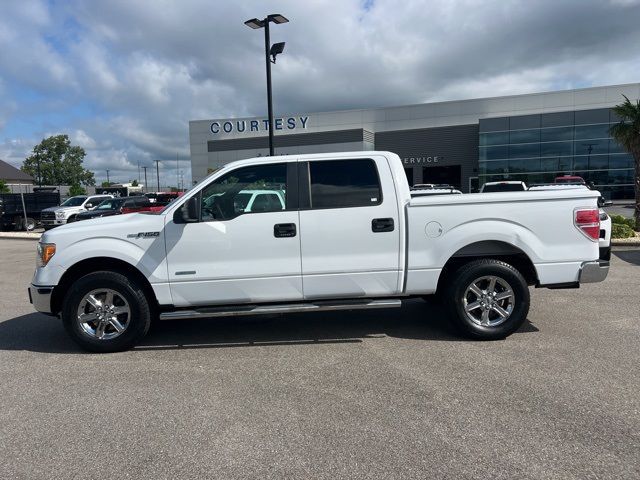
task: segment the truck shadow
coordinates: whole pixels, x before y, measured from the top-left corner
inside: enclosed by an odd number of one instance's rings
[[[391,309],[252,316],[211,319],[155,322],[146,338],[134,351],[177,349],[232,348],[241,347],[323,344],[360,343],[367,339],[390,337],[416,340],[457,342],[466,340],[460,338],[448,321],[442,307],[433,301],[424,302],[418,299],[405,302],[402,308]],[[23,350],[47,353],[77,354],[82,352],[70,339],[64,330],[60,320],[37,313],[33,313],[11,319],[0,323],[0,350]],[[538,332],[537,328],[527,321],[517,333]]]

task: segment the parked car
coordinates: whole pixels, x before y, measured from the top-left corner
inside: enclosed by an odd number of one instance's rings
[[[499,192],[507,192],[526,191],[527,187],[525,183],[521,181],[498,181],[496,182],[488,182],[483,185],[480,190],[480,193]]]
[[[438,195],[462,194],[462,192],[449,185],[441,184],[416,184],[411,188],[410,193],[411,197]]]
[[[60,193],[49,189],[30,193],[21,194],[17,193],[6,193],[0,194],[0,227],[5,228],[13,228],[17,230],[25,230],[32,231],[41,221],[41,212],[53,206],[57,206],[60,202]],[[25,207],[26,209],[26,220],[25,217]]]
[[[278,210],[285,210],[284,192],[277,190],[242,190],[234,197],[234,209],[241,213],[260,212]],[[223,198],[223,193],[214,193],[203,201],[204,208],[211,210],[215,210],[219,206],[215,203]]]
[[[504,338],[522,326],[529,311],[529,287],[570,288],[606,279],[610,262],[599,257],[598,240],[600,224],[596,192],[584,189],[412,197],[400,157],[393,153],[368,151],[251,158],[225,165],[156,215],[136,214],[75,223],[44,233],[38,245],[37,268],[28,292],[36,310],[60,316],[70,337],[86,350],[105,352],[127,349],[141,340],[153,319],[168,320],[256,314],[401,307],[403,299],[439,293],[457,329],[468,337],[487,340]],[[236,199],[241,193],[274,189],[283,192],[284,205],[273,201],[269,210],[247,212]],[[204,202],[214,194],[219,194],[211,205]]]
[[[563,175],[555,178],[554,183],[559,184],[583,185],[587,185],[585,181],[582,177],[578,176],[570,175]]]
[[[81,195],[68,198],[60,206],[44,209],[41,214],[41,218],[45,231],[58,226],[66,224],[69,220],[74,221],[77,214],[90,210],[94,208],[103,201],[109,198],[113,198],[112,195]]]
[[[182,195],[182,192],[149,192],[144,195],[149,199],[151,203],[156,203],[160,205],[166,205],[177,198]]]
[[[68,224],[74,221],[80,221],[89,219],[115,215],[119,215],[125,213],[130,213],[126,208],[140,208],[151,205],[147,197],[141,196],[137,196],[135,197],[122,197],[110,198],[103,201],[96,207],[92,210],[81,212],[68,220]]]

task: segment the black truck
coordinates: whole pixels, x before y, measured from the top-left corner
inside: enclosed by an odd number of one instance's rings
[[[26,230],[32,231],[40,222],[40,216],[43,209],[59,205],[61,200],[59,191],[46,190],[45,189],[32,193],[0,193],[0,228],[4,229],[11,228],[18,230],[25,230],[25,208],[26,210]],[[23,206],[23,198],[24,196],[24,209]]]

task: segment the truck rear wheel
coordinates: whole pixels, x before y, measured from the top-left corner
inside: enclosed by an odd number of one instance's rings
[[[451,276],[452,282],[449,286],[445,300],[453,323],[464,335],[474,339],[487,340],[502,339],[514,332],[523,324],[529,311],[530,297],[527,283],[518,270],[504,262],[491,259],[483,259],[470,262],[461,267]]]
[[[64,298],[62,310],[62,318],[66,331],[79,346],[86,350],[94,352],[112,352],[125,350],[132,347],[142,339],[150,327],[151,315],[149,303],[143,290],[135,281],[117,272],[100,271],[88,274],[75,281]]]

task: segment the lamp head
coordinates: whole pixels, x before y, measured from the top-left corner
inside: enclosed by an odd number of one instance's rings
[[[283,53],[285,42],[280,42],[272,45],[269,52],[272,59],[271,61],[275,64],[276,62],[276,56],[279,54]]]

